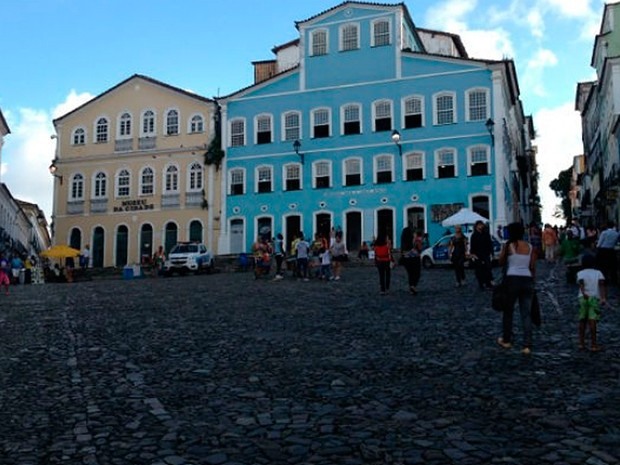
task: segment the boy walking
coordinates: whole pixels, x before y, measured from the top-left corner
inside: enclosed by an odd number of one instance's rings
[[[594,268],[595,262],[595,258],[591,256],[583,256],[583,269],[577,273],[577,280],[579,287],[579,293],[578,297],[579,303],[579,350],[585,350],[585,338],[586,326],[589,327],[591,343],[590,350],[594,352],[600,351],[601,349],[597,342],[597,322],[600,318],[600,305],[606,305],[606,289],[604,276],[599,270]]]

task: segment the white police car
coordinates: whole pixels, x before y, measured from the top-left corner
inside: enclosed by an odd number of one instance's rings
[[[175,271],[183,275],[190,271],[197,273],[204,271],[208,272],[212,272],[214,268],[214,257],[204,244],[189,242],[179,242],[170,251],[164,265],[164,274],[168,276],[172,275]]]
[[[424,250],[421,254],[422,266],[425,268],[430,268],[434,266],[444,266],[451,265],[449,250],[449,245],[454,234],[450,234],[444,236],[439,239],[430,247]],[[495,263],[501,250],[502,244],[493,236],[491,236],[493,244],[493,260]],[[466,260],[466,266],[469,266],[469,260]],[[466,234],[469,242],[470,235]]]

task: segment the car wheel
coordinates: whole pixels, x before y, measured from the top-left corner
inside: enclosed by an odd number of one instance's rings
[[[432,260],[428,257],[423,257],[422,264],[425,269],[433,268],[432,267],[433,265]]]

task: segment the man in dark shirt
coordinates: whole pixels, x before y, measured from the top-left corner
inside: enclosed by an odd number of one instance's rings
[[[493,243],[489,232],[483,221],[476,221],[475,228],[470,240],[470,256],[475,269],[475,273],[480,290],[492,288],[492,280],[491,263],[493,252]]]

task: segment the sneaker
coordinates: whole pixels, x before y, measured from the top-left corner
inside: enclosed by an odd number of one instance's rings
[[[340,276],[337,276],[333,279],[336,280],[340,280],[341,279]]]
[[[303,280],[304,282],[308,282],[309,280],[309,278],[304,278]]]
[[[380,295],[382,296],[386,295],[386,292],[384,291],[380,291]]]
[[[530,355],[531,353],[531,349],[528,347],[524,347],[521,351],[522,354],[526,355]]]
[[[501,346],[501,347],[505,349],[509,349],[513,346],[512,345],[510,342],[504,342],[503,338],[501,337],[500,336],[497,340],[497,344]]]

